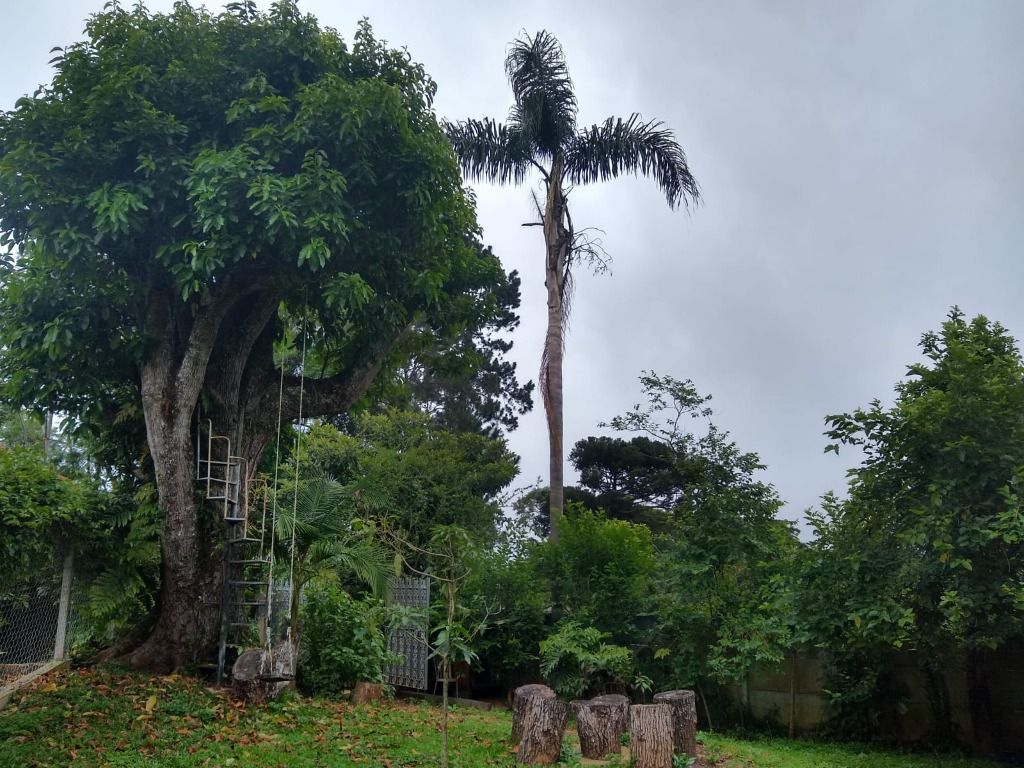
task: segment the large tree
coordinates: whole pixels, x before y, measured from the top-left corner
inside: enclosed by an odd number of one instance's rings
[[[85,40],[57,53],[53,80],[0,116],[0,239],[9,251],[2,261],[0,315],[4,395],[11,403],[60,410],[82,419],[124,419],[141,409],[163,519],[160,609],[153,632],[131,658],[135,665],[167,670],[189,662],[212,636],[216,615],[217,525],[214,513],[201,514],[194,497],[194,427],[198,408],[252,465],[277,425],[279,395],[282,419],[337,414],[363,395],[398,341],[424,332],[451,338],[501,312],[497,291],[508,283],[498,261],[477,242],[475,216],[448,141],[431,108],[435,85],[406,52],[389,49],[363,24],[350,46],[287,0],[260,14],[251,2],[233,3],[220,15],[180,3],[167,15],[111,5],[88,21]],[[278,341],[283,337],[310,346],[306,369]]]
[[[560,43],[544,30],[531,37],[527,35],[513,42],[504,65],[515,100],[506,122],[473,119],[445,126],[466,173],[469,177],[501,183],[521,184],[534,168],[541,174],[546,192],[543,210],[538,206],[545,244],[544,274],[547,291],[547,326],[540,373],[540,386],[547,417],[549,435],[551,536],[557,537],[557,521],[563,509],[563,430],[562,367],[565,329],[572,289],[572,269],[576,261],[593,252],[588,239],[575,229],[569,209],[567,187],[609,179],[624,174],[641,174],[653,177],[672,207],[700,199],[698,186],[690,172],[684,152],[669,130],[656,120],[644,121],[637,112],[625,119],[612,117],[599,124],[582,128],[577,125],[577,101]]]

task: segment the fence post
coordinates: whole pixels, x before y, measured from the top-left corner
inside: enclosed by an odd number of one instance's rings
[[[63,661],[66,655],[66,649],[67,627],[70,603],[72,577],[73,573],[73,550],[70,549],[64,559],[60,598],[55,637],[53,659]]]

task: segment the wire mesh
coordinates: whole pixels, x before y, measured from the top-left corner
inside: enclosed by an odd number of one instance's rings
[[[53,661],[65,658],[70,634],[72,591],[72,568],[70,558],[57,558],[42,568],[36,577],[23,583],[0,585],[0,688],[16,685],[19,680]]]

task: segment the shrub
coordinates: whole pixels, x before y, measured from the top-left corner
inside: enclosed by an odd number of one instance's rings
[[[356,600],[334,583],[314,582],[307,587],[304,594],[298,673],[300,686],[311,693],[328,694],[337,693],[359,681],[382,682],[384,669],[391,659],[384,634],[385,609],[379,602],[368,599]]]
[[[557,541],[548,541],[538,546],[538,571],[550,586],[555,619],[572,619],[609,633],[614,641],[623,643],[636,636],[635,617],[642,613],[651,592],[650,585],[655,562],[652,536],[648,527],[619,520],[608,520],[602,515],[570,504]]]
[[[556,632],[540,643],[541,671],[550,686],[563,698],[576,699],[584,695],[593,695],[611,690],[625,690],[633,671],[633,656],[630,650],[621,646],[604,643],[608,635],[592,627],[583,627],[575,622],[570,621],[562,624]]]
[[[547,631],[545,610],[549,600],[546,585],[536,575],[534,564],[528,555],[530,550],[522,531],[512,528],[503,531],[495,548],[480,553],[472,561],[472,573],[463,588],[461,598],[470,611],[469,620],[480,621],[487,617],[486,627],[474,644],[486,683],[511,688],[537,677],[539,663],[538,648]]]

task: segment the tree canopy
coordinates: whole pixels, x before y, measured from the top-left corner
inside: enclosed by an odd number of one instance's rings
[[[966,651],[971,710],[979,744],[984,745],[992,720],[986,680],[985,653],[1021,636],[1024,610],[1024,525],[1020,497],[1024,466],[1024,364],[1014,338],[999,324],[980,315],[970,320],[954,307],[939,331],[924,333],[920,344],[924,360],[909,366],[906,378],[895,386],[895,401],[890,407],[875,399],[868,407],[828,417],[831,451],[854,446],[864,458],[850,473],[849,497],[842,500],[831,498],[811,518],[817,534],[805,581],[802,611],[810,631],[823,646],[841,650],[861,678],[875,679],[888,651],[895,648],[915,649],[929,684],[937,737],[950,738],[949,698],[940,673],[951,657]]]
[[[85,40],[57,53],[53,80],[0,116],[0,237],[7,250],[0,275],[0,375],[7,400],[108,424],[141,411],[165,523],[161,617],[153,641],[136,662],[166,668],[186,662],[203,634],[192,609],[212,587],[200,583],[200,563],[213,554],[199,530],[192,492],[193,428],[198,406],[251,462],[275,428],[280,392],[282,419],[341,413],[364,393],[398,344],[417,336],[443,346],[467,330],[503,322],[509,281],[496,258],[479,244],[472,200],[464,191],[452,149],[431,108],[436,85],[405,51],[390,49],[363,22],[350,45],[284,0],[262,13],[250,2],[232,4],[220,15],[179,3],[166,15],[112,5],[88,20]],[[305,368],[299,365],[301,346],[308,345]]]

